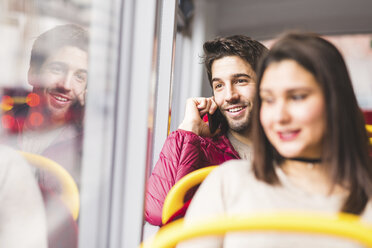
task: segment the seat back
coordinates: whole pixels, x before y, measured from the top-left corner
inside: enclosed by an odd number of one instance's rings
[[[367,124],[366,127],[367,131],[370,135],[370,139],[369,137],[370,140],[370,144],[372,145],[372,125]]]
[[[60,165],[54,161],[45,157],[41,155],[20,151],[23,156],[29,163],[37,168],[44,170],[54,175],[58,180],[61,186],[62,190],[60,197],[62,202],[67,206],[72,215],[74,220],[77,220],[79,214],[79,210],[80,204],[78,187],[70,174]]]
[[[372,133],[372,124],[370,125],[369,126],[367,123],[366,128],[369,133]]]
[[[183,206],[184,202],[184,198],[189,189],[201,183],[213,169],[214,169],[218,166],[210,166],[208,167],[202,168],[192,172],[185,176],[176,183],[171,189],[168,193],[166,198],[164,202],[162,213],[162,223],[165,224],[173,214]]]
[[[368,225],[360,220],[359,216],[343,213],[336,215],[325,214],[306,212],[275,212],[277,213],[264,214],[225,216],[220,216],[215,218],[197,221],[188,225],[184,225],[183,219],[178,220],[167,225],[161,228],[155,236],[141,244],[141,248],[146,248],[175,247],[179,242],[194,238],[212,235],[224,235],[228,232],[246,231],[247,232],[271,232],[269,231],[314,234],[324,234],[331,236],[350,239],[359,243],[367,247],[372,247],[372,225]]]

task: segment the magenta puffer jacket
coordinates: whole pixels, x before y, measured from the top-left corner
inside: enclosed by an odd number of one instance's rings
[[[201,137],[191,132],[183,130],[177,130],[169,135],[161,151],[159,160],[157,162],[148,181],[146,194],[145,215],[146,221],[153,225],[161,225],[162,208],[165,199],[169,191],[177,181],[189,173],[200,168],[212,165],[218,165],[230,159],[240,159],[239,154],[234,149],[226,136],[222,135],[212,138]]]

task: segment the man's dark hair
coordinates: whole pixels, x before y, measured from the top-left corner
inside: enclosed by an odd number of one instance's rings
[[[243,35],[233,35],[235,36],[224,37],[220,37],[210,41],[205,42],[203,46],[204,52],[204,62],[207,72],[209,81],[212,86],[212,75],[211,68],[214,61],[218,59],[222,58],[226,56],[238,56],[248,62],[255,72],[259,60],[262,55],[267,52],[267,48],[259,42],[248,37]]]
[[[334,186],[341,185],[349,190],[349,194],[342,207],[341,211],[357,214],[362,213],[368,201],[372,196],[372,163],[368,153],[369,142],[362,113],[357,102],[347,68],[340,52],[329,42],[315,34],[303,33],[289,33],[284,35],[275,43],[261,63],[257,72],[257,87],[252,116],[252,139],[254,146],[254,154],[253,169],[257,178],[272,185],[280,183],[275,171],[275,164],[279,165],[284,159],[272,145],[265,134],[259,116],[261,107],[260,88],[262,78],[265,71],[271,64],[280,62],[284,60],[293,60],[303,67],[313,75],[322,90],[325,103],[326,129],[323,138],[322,163]]]
[[[77,25],[73,24],[67,24],[65,25],[61,25],[47,31],[40,35],[35,41],[32,48],[30,62],[30,67],[37,71],[38,71],[48,57],[59,49],[63,47],[68,46],[76,47],[88,53],[88,47],[89,39],[87,31],[81,27]]]

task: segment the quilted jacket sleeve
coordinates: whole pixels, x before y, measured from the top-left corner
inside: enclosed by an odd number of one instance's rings
[[[199,136],[191,132],[182,130],[177,130],[169,135],[164,145],[160,154],[160,157],[156,164],[148,181],[146,196],[145,213],[146,221],[154,225],[161,225],[162,208],[165,199],[172,186],[185,175],[198,168],[203,158],[201,157],[200,146],[201,141]]]

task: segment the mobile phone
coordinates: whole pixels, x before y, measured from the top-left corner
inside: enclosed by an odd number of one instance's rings
[[[218,128],[223,129],[224,129],[226,121],[224,117],[221,113],[219,109],[217,109],[212,115],[208,113],[208,119],[209,129],[212,134],[215,133]]]

